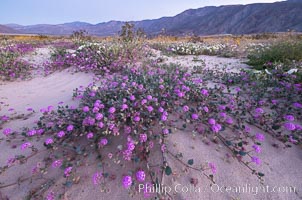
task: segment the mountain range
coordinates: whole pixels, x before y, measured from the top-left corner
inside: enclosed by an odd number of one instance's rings
[[[268,32],[285,32],[289,30],[293,30],[298,32],[302,32],[302,0],[290,0],[286,1],[271,3],[259,3],[244,5],[211,6],[195,9],[190,9],[172,17],[163,17],[158,19],[137,21],[131,21],[137,28],[141,28],[149,35],[156,35],[162,33],[170,35],[186,35],[190,34],[199,35],[226,34],[246,34]],[[54,25],[46,24],[31,25],[25,26],[14,24],[10,24],[0,25],[0,32],[5,33],[38,34],[53,35],[68,35],[77,30],[86,30],[90,35],[105,36],[109,36],[117,34],[121,30],[121,26],[125,23],[122,21],[111,21],[96,24],[92,24],[84,22],[74,22]]]
[[[8,26],[0,25],[0,33],[16,33],[19,31],[17,31],[12,28]]]

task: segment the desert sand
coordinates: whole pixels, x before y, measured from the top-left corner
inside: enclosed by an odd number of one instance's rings
[[[263,162],[257,169],[265,174],[264,186],[275,187],[296,187],[296,192],[287,193],[285,192],[255,192],[246,192],[238,193],[234,192],[218,191],[218,187],[247,187],[254,188],[261,185],[259,180],[245,167],[233,159],[222,154],[226,151],[224,146],[210,145],[205,144],[203,138],[198,135],[195,136],[190,132],[174,130],[172,135],[168,139],[169,148],[174,153],[182,152],[185,158],[195,158],[194,163],[197,165],[212,162],[216,164],[217,168],[217,173],[214,178],[217,184],[210,188],[210,181],[193,170],[189,170],[183,175],[184,166],[182,165],[172,157],[168,156],[168,161],[173,170],[173,176],[164,178],[164,184],[169,185],[172,190],[171,194],[175,200],[196,200],[205,199],[230,200],[234,199],[251,200],[255,199],[268,200],[294,200],[302,199],[302,153],[301,148],[296,146],[286,149],[273,147],[272,144],[279,143],[269,135],[265,134],[266,139],[263,143],[262,147],[263,151],[259,156]],[[80,86],[85,87],[92,83],[94,79],[93,74],[85,73],[74,73],[72,70],[68,69],[58,72],[56,72],[46,77],[36,75],[33,79],[25,81],[5,82],[0,82],[0,115],[17,115],[29,113],[28,108],[31,108],[36,111],[25,120],[21,118],[12,120],[4,124],[2,128],[10,127],[17,131],[24,127],[32,127],[40,115],[39,109],[47,107],[51,105],[55,108],[59,102],[63,102],[63,105],[78,105],[78,100],[72,100],[72,90]],[[138,194],[132,198],[128,196],[128,191],[122,187],[121,180],[122,173],[117,172],[117,180],[108,182],[106,187],[111,190],[106,193],[101,192],[100,188],[93,185],[91,180],[92,174],[96,171],[96,166],[86,166],[82,172],[81,181],[66,191],[65,199],[75,200],[136,199],[142,199],[142,195]],[[204,59],[207,68],[212,68],[226,66],[231,71],[237,72],[239,68],[249,68],[239,60],[231,58],[221,58],[209,56],[198,56],[198,59]],[[6,196],[11,200],[22,200],[31,186],[28,182],[24,182],[20,186],[16,185],[0,190],[4,198]],[[26,168],[27,165],[21,165],[14,168],[13,172],[1,174],[0,182],[14,182],[18,176],[25,175],[29,173],[30,168]],[[1,152],[0,165],[4,165],[8,159],[21,149],[12,149],[9,144],[2,142],[0,145]],[[197,65],[193,60],[193,56],[179,56],[175,57],[165,57],[165,62],[179,63],[185,67]],[[36,55],[29,59],[38,64],[37,69],[48,56],[48,49],[40,49]],[[190,178],[199,178],[199,182],[193,191],[190,182]],[[61,187],[62,178],[57,178],[55,186],[51,187],[50,190],[55,190]],[[119,169],[116,164],[112,163],[108,168],[113,171]],[[253,133],[258,132],[255,127],[251,129]],[[129,167],[138,167],[136,166],[126,166],[125,170]],[[1,134],[1,138],[6,137]],[[190,190],[186,192],[186,187]],[[201,191],[196,191],[199,187]],[[39,161],[35,160],[32,163]]]

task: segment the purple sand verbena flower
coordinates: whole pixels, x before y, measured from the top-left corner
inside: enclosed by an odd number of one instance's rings
[[[10,135],[12,133],[12,129],[8,128],[6,128],[3,130],[3,134],[6,136]]]
[[[127,150],[133,151],[135,148],[135,143],[134,145],[133,141],[129,140],[131,141],[128,141],[127,146]]]
[[[161,117],[161,121],[166,121],[167,119],[167,115],[162,115]]]
[[[42,135],[44,133],[44,129],[38,129],[37,132],[38,135]]]
[[[255,136],[256,139],[260,141],[264,141],[265,138],[263,134],[259,133],[258,132]]]
[[[161,147],[161,151],[164,152],[165,152],[167,148],[165,144],[162,144]]]
[[[32,146],[30,142],[26,142],[21,145],[21,150],[23,150],[27,149],[27,148]]]
[[[165,112],[164,111],[164,108],[160,107],[159,107],[158,111],[161,113]]]
[[[93,138],[94,134],[91,132],[89,132],[86,137],[88,138],[86,139],[90,139]]]
[[[99,112],[100,109],[97,107],[93,107],[93,108],[92,112],[95,113]]]
[[[298,131],[302,130],[302,126],[298,124],[295,124],[295,126],[296,130],[300,130]]]
[[[123,182],[123,186],[128,189],[132,184],[132,177],[130,176],[124,176],[122,182]]]
[[[251,130],[251,128],[247,126],[245,128],[245,132],[249,133]]]
[[[126,134],[130,134],[132,130],[130,126],[126,126],[124,127],[124,131]]]
[[[179,96],[181,98],[185,96],[185,93],[183,92],[178,92],[177,96],[178,94],[178,98]]]
[[[92,180],[93,178],[93,184],[96,185],[100,184],[103,176],[101,172],[96,172],[93,176]]]
[[[47,200],[55,200],[55,193],[52,191],[51,191],[47,194],[46,199]]]
[[[148,100],[144,99],[141,101],[141,105],[143,105],[147,103],[147,101]]]
[[[130,161],[132,156],[132,151],[131,151],[127,149],[128,150],[124,150],[123,152],[123,156],[124,160]]]
[[[57,133],[57,137],[61,138],[65,136],[65,132],[64,131],[60,131]]]
[[[296,102],[292,104],[294,105],[293,106],[297,108],[302,108],[302,104],[297,102]]]
[[[207,96],[209,95],[208,90],[204,89],[202,89],[201,92],[202,95]]]
[[[295,119],[293,115],[287,115],[283,117],[286,119],[284,120],[292,121],[296,120]]]
[[[104,146],[108,144],[108,140],[105,138],[104,138],[100,140],[99,144],[102,146]]]
[[[109,113],[113,114],[114,112],[115,114],[116,109],[114,107],[110,107],[109,109]]]
[[[226,119],[226,123],[231,124],[233,124],[233,119],[229,117]]]
[[[104,127],[104,123],[103,122],[99,122],[98,125],[99,128],[103,128]]]
[[[58,168],[62,166],[63,162],[62,160],[55,160],[52,164],[53,169],[54,168]]]
[[[88,106],[84,106],[83,108],[83,112],[88,112],[90,110]]]
[[[194,113],[191,115],[191,117],[193,120],[197,120],[199,118],[198,114]]]
[[[216,123],[215,119],[211,118],[208,120],[208,123],[211,125],[215,125]]]
[[[47,107],[47,112],[51,112],[53,109],[53,105],[52,107],[51,105]]]
[[[147,140],[147,134],[143,133],[145,134],[140,134],[140,138],[139,139],[141,143],[148,141]]]
[[[137,115],[136,116],[135,115],[133,119],[135,122],[139,122],[140,121],[140,117]]]
[[[211,128],[214,133],[218,133],[222,128],[220,124],[214,124],[216,125],[212,125]]]
[[[259,107],[260,108],[256,108],[255,111],[256,114],[263,114],[264,112],[264,110],[263,109]]]
[[[134,95],[131,95],[130,98],[131,101],[134,101],[136,99]]]
[[[224,112],[222,112],[218,114],[223,118],[226,118],[227,114]]]
[[[213,174],[215,174],[217,171],[217,169],[214,163],[209,163],[209,166]]]
[[[284,126],[287,130],[292,131],[294,131],[296,128],[295,124],[288,122],[284,124]]]
[[[189,107],[186,105],[183,106],[183,111],[186,112],[188,112],[189,111]]]
[[[72,131],[74,128],[74,126],[72,125],[68,125],[67,127],[67,131]]]
[[[256,153],[260,153],[261,151],[261,150],[260,146],[259,146],[255,144],[252,146]]]
[[[226,106],[222,105],[220,105],[219,104],[218,109],[223,110],[227,109],[226,108]]]
[[[154,110],[152,106],[148,106],[147,109],[150,113],[151,112]]]
[[[64,175],[67,177],[69,177],[72,170],[72,167],[67,167],[64,171]]]
[[[204,106],[203,109],[207,114],[209,111],[208,107],[206,106]]]
[[[27,133],[27,136],[32,136],[36,135],[37,131],[35,129],[31,129],[33,130],[29,130]]]
[[[95,119],[99,121],[103,119],[103,114],[101,113],[97,113],[95,117]]]
[[[167,129],[163,129],[163,134],[165,135],[169,134],[169,130]]]
[[[127,104],[123,104],[122,106],[122,110],[124,110],[128,109],[128,105]]]
[[[257,157],[253,156],[252,158],[251,156],[251,161],[257,164],[258,165],[262,164],[261,163],[261,160]]]
[[[54,142],[52,138],[49,138],[45,140],[45,144],[48,145],[53,143]]]
[[[136,172],[136,178],[138,182],[144,182],[145,180],[145,176],[146,176],[144,171],[142,170],[140,170]]]

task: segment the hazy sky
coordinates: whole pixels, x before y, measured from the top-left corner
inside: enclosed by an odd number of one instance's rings
[[[173,16],[189,8],[197,8],[207,6],[214,6],[234,4],[265,3],[274,2],[277,0],[0,0],[0,24],[15,23],[25,25],[45,23],[50,24],[54,24],[77,21],[82,21],[92,23],[98,23],[113,20],[129,21],[133,20],[152,19],[159,18],[165,16]]]

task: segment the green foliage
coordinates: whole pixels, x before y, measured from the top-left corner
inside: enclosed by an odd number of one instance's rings
[[[122,29],[120,33],[120,38],[121,36],[122,41],[127,42],[132,42],[134,40],[135,34],[134,28],[134,24],[132,24],[128,22],[126,22],[122,27]]]
[[[273,38],[277,38],[277,37],[275,33],[262,33],[254,35],[253,36],[252,34],[251,39],[256,40],[267,40]]]
[[[64,57],[67,53],[67,51],[65,47],[58,47],[53,49],[51,54],[51,58],[54,59],[59,56]]]
[[[284,64],[290,64],[293,60],[297,61],[301,61],[302,59],[302,41],[297,41],[299,42],[281,42],[272,46],[268,48],[263,48],[259,50],[252,51],[248,56],[249,61],[246,63],[253,66],[257,69],[264,69],[266,64],[269,63],[280,62]]]
[[[167,166],[165,169],[165,174],[168,176],[172,174],[172,170],[170,166]]]
[[[31,67],[28,62],[24,61],[25,60],[20,59],[20,56],[30,51],[30,48],[26,45],[28,44],[16,44],[5,41],[2,45],[0,42],[0,80],[13,80],[17,78],[19,78],[24,79],[29,77],[30,75],[30,71]]]
[[[132,42],[136,42],[136,40],[141,40],[139,39],[145,38],[145,33],[143,29],[142,28],[138,28],[136,31],[134,24],[132,24],[128,22],[127,22],[122,26],[122,30],[121,30],[119,35],[122,42],[128,43]]]
[[[88,33],[86,30],[79,30],[77,31],[73,31],[73,32],[70,37],[75,43],[80,44],[84,42],[85,41],[90,40],[90,36],[89,38]]]
[[[188,164],[191,165],[195,164],[194,163],[194,161],[195,160],[192,159],[188,160]]]
[[[38,37],[41,41],[42,40],[49,39],[49,36],[41,34],[39,34]]]

